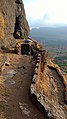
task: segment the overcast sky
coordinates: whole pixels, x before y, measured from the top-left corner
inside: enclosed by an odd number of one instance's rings
[[[67,0],[23,0],[25,8],[26,16],[28,21],[31,28],[33,27],[37,27],[50,26],[54,24],[67,24]]]

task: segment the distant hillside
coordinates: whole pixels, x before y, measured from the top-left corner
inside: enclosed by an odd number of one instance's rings
[[[43,43],[45,39],[45,42],[52,42],[50,41],[54,42],[52,41],[56,42],[58,41],[58,42],[62,41],[61,42],[67,41],[67,27],[58,27],[60,28],[56,27],[58,28],[45,27],[42,27],[38,28],[33,28],[30,32],[30,36],[38,40]]]

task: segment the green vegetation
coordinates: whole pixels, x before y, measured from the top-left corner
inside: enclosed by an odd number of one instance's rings
[[[58,64],[60,67],[65,66],[67,66],[67,64]]]
[[[51,58],[55,60],[53,61],[60,66],[61,70],[66,73],[67,73],[67,26],[65,27],[60,27],[52,28],[48,27],[34,28],[31,30],[30,35],[32,37],[42,44],[44,49],[48,51]]]
[[[57,56],[59,57],[55,57],[54,60],[55,63],[59,65],[57,66],[60,66],[61,70],[66,73],[67,73],[67,56]]]

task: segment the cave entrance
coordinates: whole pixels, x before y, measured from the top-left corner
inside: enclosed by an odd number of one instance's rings
[[[21,44],[21,54],[24,54],[22,55],[26,54],[26,55],[30,54],[30,52],[31,46],[28,44]]]
[[[16,16],[15,26],[14,31],[14,38],[19,39],[23,38],[22,37],[22,29],[21,25],[22,17],[20,14],[17,18]]]

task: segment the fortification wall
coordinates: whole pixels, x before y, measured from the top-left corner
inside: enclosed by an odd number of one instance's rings
[[[58,101],[58,90],[57,85],[53,76],[52,75],[51,71],[50,71],[48,63],[49,61],[49,59],[42,59],[43,57],[42,58],[42,53],[40,54],[38,54],[35,61],[34,75],[33,76],[30,88],[31,98],[32,96],[33,100],[43,113],[45,117],[45,118],[50,119],[58,119],[62,117],[62,119],[66,119],[66,116],[64,112],[65,112],[65,108],[64,110],[63,108]],[[64,84],[65,89],[66,90],[66,86],[65,87],[64,79],[62,75],[60,70],[56,67],[55,68],[55,63],[54,66],[55,69],[58,73],[62,80],[63,86]],[[65,91],[65,102],[67,98],[66,97],[66,91]],[[43,65],[45,66],[43,69]],[[42,62],[43,61],[45,62]],[[53,69],[53,66],[52,67]]]

